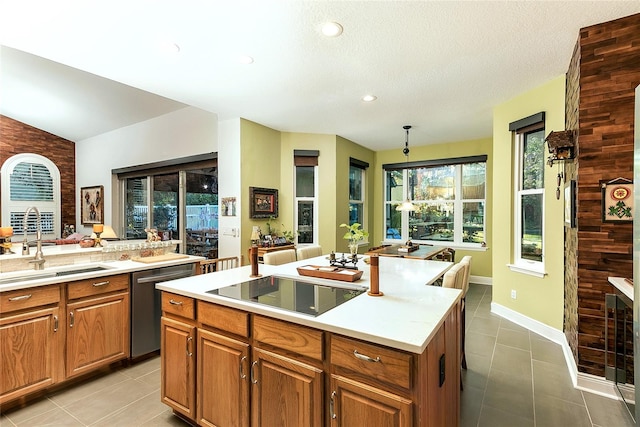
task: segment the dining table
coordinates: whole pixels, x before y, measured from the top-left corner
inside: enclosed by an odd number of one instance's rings
[[[372,249],[366,252],[365,255],[377,254],[378,256],[395,257],[414,259],[419,259],[423,260],[432,259],[437,255],[447,250],[448,248],[444,246],[438,246],[426,244],[415,244],[411,246],[413,247],[417,246],[417,249],[410,250],[406,250],[407,246],[403,245],[390,245]]]

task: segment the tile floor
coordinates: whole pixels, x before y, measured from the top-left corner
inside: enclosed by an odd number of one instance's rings
[[[462,403],[462,426],[513,427],[531,426],[542,427],[568,426],[575,427],[622,427],[634,425],[621,402],[577,390],[572,386],[560,346],[524,328],[490,313],[491,286],[472,285],[467,297],[467,354],[468,370],[463,371],[464,390],[461,395]],[[155,357],[45,397],[24,408],[10,411],[0,417],[0,427],[29,426],[108,426],[113,427],[156,426],[187,426],[164,405],[160,403],[159,392],[160,381],[159,358]]]

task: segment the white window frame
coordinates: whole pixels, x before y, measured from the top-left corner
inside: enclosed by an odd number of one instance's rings
[[[53,224],[52,231],[41,235],[43,239],[54,239],[61,236],[60,172],[57,166],[49,159],[43,156],[32,153],[22,153],[11,157],[5,161],[0,170],[0,174],[3,178],[1,187],[2,191],[2,218],[8,225],[11,217],[11,212],[19,212],[24,213],[30,207],[35,206],[42,215],[47,214],[51,214]],[[16,166],[22,163],[30,163],[39,164],[47,168],[52,179],[53,201],[32,201],[28,200],[14,201],[10,200],[10,181],[9,177],[13,172]],[[22,236],[23,232],[22,227],[22,222],[17,230],[14,224],[14,235]],[[28,234],[36,234],[29,230]]]
[[[486,198],[486,188],[485,190],[485,199],[463,199],[462,196],[462,165],[468,163],[450,163],[455,169],[455,192],[456,198],[446,202],[453,204],[454,212],[454,241],[443,241],[412,239],[414,242],[463,248],[482,248],[482,243],[477,243],[463,242],[463,207],[465,203],[480,202],[484,203],[483,229],[486,234],[486,211],[487,207]],[[408,197],[409,169],[416,169],[414,168],[404,168],[402,171],[402,177],[403,186],[402,190],[403,198],[401,201],[394,200],[386,201],[386,194],[383,195],[384,201],[384,214],[385,218],[384,225],[387,221],[386,214],[388,205],[392,209]],[[409,241],[409,221],[410,213],[404,210],[401,214],[401,220],[400,239],[394,239],[386,238],[387,232],[385,224],[383,232],[386,241],[395,243]],[[415,205],[431,205],[439,203],[432,200],[410,200]],[[387,183],[388,171],[384,171],[385,189],[387,188]],[[486,183],[486,167],[485,169],[485,185]]]
[[[514,216],[513,220],[514,228],[514,244],[513,263],[507,266],[513,271],[538,277],[545,277],[545,250],[546,246],[545,225],[545,193],[544,184],[541,188],[522,190],[524,167],[523,155],[524,149],[524,145],[527,135],[544,129],[543,125],[539,130],[534,130],[515,134],[514,155],[514,210]],[[522,219],[522,196],[540,194],[542,195],[542,223],[541,230],[542,238],[541,251],[542,261],[538,261],[522,258],[522,230],[523,226]],[[544,168],[544,162],[541,167]]]
[[[314,178],[314,190],[313,188],[314,196],[312,197],[297,197],[297,167],[310,167],[308,166],[294,166],[294,175],[293,179],[294,189],[294,195],[296,195],[294,199],[294,225],[297,229],[299,222],[299,212],[298,210],[299,202],[307,202],[311,201],[313,204],[313,228],[312,241],[311,243],[307,242],[299,244],[302,246],[313,245],[318,244],[319,240],[318,224],[319,217],[318,213],[319,209],[318,204],[318,166],[313,166]],[[298,233],[296,233],[295,240],[295,244],[298,245]]]

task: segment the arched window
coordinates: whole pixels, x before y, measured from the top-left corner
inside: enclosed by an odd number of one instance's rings
[[[33,153],[22,153],[9,158],[2,166],[0,170],[2,178],[2,223],[13,227],[15,236],[23,236],[23,220],[24,214],[29,207],[35,206],[41,214],[42,234],[42,239],[53,239],[61,234],[60,221],[60,175],[59,170],[54,163],[47,158]],[[28,219],[28,235],[35,235],[36,229],[36,214],[31,214]]]

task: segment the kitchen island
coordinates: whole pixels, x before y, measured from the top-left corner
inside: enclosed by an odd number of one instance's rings
[[[255,425],[322,426],[326,425],[409,426],[459,425],[460,367],[460,290],[428,286],[450,267],[452,263],[396,258],[379,258],[381,297],[373,297],[364,292],[317,316],[284,309],[252,301],[225,297],[211,292],[251,280],[249,266],[157,284],[163,292],[162,345],[162,401],[172,407],[175,413],[200,425]],[[362,279],[351,283],[299,276],[295,267],[307,265],[329,265],[324,256],[279,266],[259,265],[262,277],[276,276],[325,286],[356,287],[369,285],[369,266],[361,261]]]

